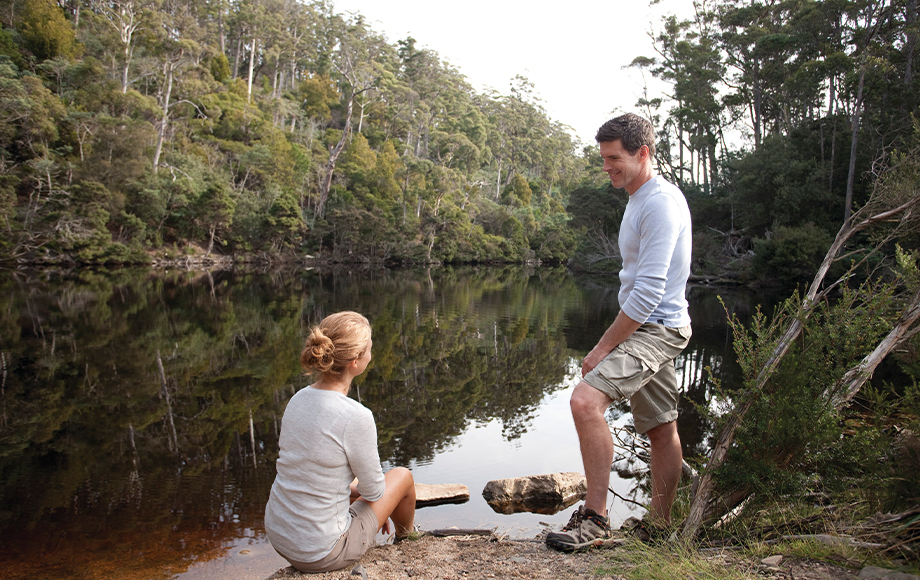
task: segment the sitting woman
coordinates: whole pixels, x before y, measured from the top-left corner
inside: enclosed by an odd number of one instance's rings
[[[303,572],[323,572],[340,569],[355,563],[374,544],[377,530],[390,533],[388,519],[392,517],[397,538],[404,538],[413,528],[416,496],[413,477],[406,468],[395,468],[384,474],[379,460],[375,421],[370,410],[347,396],[353,379],[365,371],[371,359],[371,327],[366,317],[354,312],[341,312],[329,316],[312,329],[301,355],[301,365],[307,371],[313,371],[319,380],[292,396],[283,415],[277,473],[265,511],[265,529],[274,548],[297,569]]]

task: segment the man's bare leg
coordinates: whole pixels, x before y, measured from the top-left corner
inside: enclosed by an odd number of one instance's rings
[[[587,492],[585,500],[585,508],[590,509],[602,516],[606,516],[607,511],[606,507],[611,467],[613,459],[614,449],[611,433],[605,418],[606,410],[612,401],[610,397],[583,381],[575,387],[570,401],[571,410],[578,435],[587,484]]]
[[[652,481],[652,493],[650,510],[648,515],[651,523],[661,527],[671,526],[671,510],[681,476],[682,468],[682,453],[680,439],[678,434],[676,421],[660,425],[648,431],[651,448],[650,466]]]

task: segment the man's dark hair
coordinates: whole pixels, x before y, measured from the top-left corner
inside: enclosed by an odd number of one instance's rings
[[[655,150],[655,131],[653,125],[647,120],[632,113],[628,113],[612,119],[603,124],[598,130],[595,138],[598,143],[609,142],[620,140],[624,148],[632,155],[636,154],[642,145],[648,145],[650,156],[654,158]]]

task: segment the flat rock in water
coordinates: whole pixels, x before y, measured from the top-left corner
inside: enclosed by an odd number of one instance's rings
[[[459,484],[429,484],[415,483],[416,495],[416,506],[419,507],[447,503],[462,503],[469,500],[470,494],[467,486]]]
[[[483,491],[483,496],[495,512],[508,514],[522,511],[545,514],[553,514],[573,504],[583,498],[587,490],[585,477],[581,473],[567,472],[494,480],[488,482]]]

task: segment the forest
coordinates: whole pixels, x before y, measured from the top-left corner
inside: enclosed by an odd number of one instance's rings
[[[361,15],[342,15],[324,0],[1,0],[0,8],[0,262],[10,264],[116,264],[149,262],[152,255],[183,256],[193,252],[246,260],[321,260],[388,264],[531,262],[563,263],[589,271],[617,269],[616,231],[627,196],[610,189],[594,144],[578,143],[567,126],[546,116],[536,88],[522,75],[510,80],[507,93],[475,91],[462,73],[410,37],[392,42],[371,28]],[[666,18],[656,25],[655,54],[637,55],[632,64],[669,84],[669,98],[640,98],[635,110],[652,119],[659,131],[658,170],[679,184],[689,199],[696,227],[694,273],[790,284],[810,275],[848,214],[865,202],[882,169],[918,145],[917,9],[915,0],[726,2],[696,2],[693,19]]]
[[[387,265],[500,264],[457,282],[461,293],[503,287],[502,268],[535,268],[549,285],[569,289],[571,269],[588,279],[620,268],[617,234],[627,196],[611,188],[594,143],[580,143],[562,121],[548,117],[535,86],[523,75],[510,79],[507,91],[477,92],[463,73],[410,37],[390,41],[358,15],[341,14],[326,0],[0,0],[0,265],[9,305],[0,315],[0,326],[9,329],[0,355],[3,449],[1,467],[11,474],[22,462],[11,454],[29,452],[39,464],[114,413],[121,417],[112,454],[147,446],[163,456],[200,461],[201,469],[227,469],[228,456],[272,458],[271,443],[257,448],[257,432],[271,441],[278,414],[297,384],[295,337],[339,295],[342,305],[363,304],[380,331],[382,350],[362,397],[373,407],[388,391],[411,392],[444,427],[430,447],[411,447],[405,429],[425,430],[408,414],[380,423],[382,456],[395,461],[425,458],[474,418],[500,419],[509,438],[521,430],[529,408],[564,377],[566,360],[590,346],[560,334],[549,304],[566,303],[568,290],[545,299],[518,287],[511,315],[476,310],[457,318],[383,305],[420,288],[452,285],[450,266],[406,284],[389,283]],[[653,52],[636,55],[629,67],[666,83],[668,96],[645,95],[634,106],[657,126],[657,170],[682,188],[694,219],[693,280],[799,289],[774,310],[740,318],[722,303],[732,331],[719,344],[735,348],[740,377],[721,385],[703,362],[698,370],[724,406],[698,410],[709,431],[694,461],[697,478],[681,503],[684,537],[723,534],[711,524],[740,509],[751,517],[742,535],[765,539],[787,522],[762,521],[764,514],[788,517],[779,507],[825,493],[857,512],[916,509],[920,484],[920,93],[917,0],[697,0],[692,18],[667,17],[655,25]],[[270,298],[247,295],[248,272],[201,271],[195,283],[143,268],[113,268],[190,258],[267,263],[369,264],[387,282],[363,295],[345,276],[320,292],[312,273],[288,291],[287,272],[267,286]],[[888,555],[920,562],[920,522],[916,517],[886,548]],[[528,388],[504,388],[496,368],[526,368]],[[42,276],[76,278],[72,288],[43,289]],[[137,376],[134,400],[123,397],[124,376]],[[10,498],[32,481],[18,470]],[[580,322],[600,323],[605,312],[579,313]],[[122,353],[137,355],[118,368],[109,360]],[[41,355],[25,355],[27,343],[38,345]],[[173,416],[198,421],[177,427]],[[241,287],[222,285],[239,275]],[[126,347],[134,335],[145,344]]]

